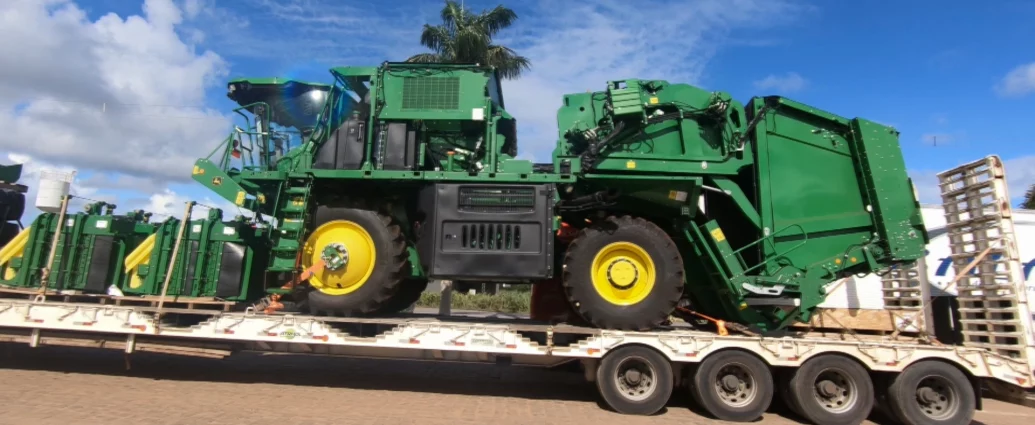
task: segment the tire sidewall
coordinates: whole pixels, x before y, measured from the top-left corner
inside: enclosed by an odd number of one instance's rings
[[[638,346],[631,346],[617,349],[604,356],[596,371],[596,383],[600,394],[608,405],[620,413],[638,415],[650,415],[656,413],[665,407],[671,397],[673,389],[674,377],[670,361],[662,355],[650,348]],[[613,374],[622,360],[629,357],[639,357],[647,360],[654,367],[655,373],[656,387],[653,394],[647,399],[640,402],[630,401],[619,395],[620,391],[614,381]]]
[[[711,354],[698,367],[693,377],[692,382],[694,387],[691,391],[693,397],[700,406],[721,420],[741,422],[751,421],[758,418],[771,404],[774,394],[774,378],[768,366],[756,357],[750,354],[739,351],[723,351]],[[756,396],[748,406],[734,408],[727,405],[723,402],[712,388],[719,372],[723,366],[730,363],[737,363],[749,370],[755,380]],[[716,415],[713,411],[720,411],[724,413]],[[759,414],[750,414],[756,410]]]
[[[852,360],[841,356],[831,355],[811,359],[801,366],[790,380],[790,397],[802,416],[818,424],[830,425],[851,424],[858,424],[862,422],[869,416],[873,409],[875,394],[872,381],[867,370]],[[851,416],[844,416],[830,412],[815,404],[812,394],[815,380],[824,369],[838,369],[845,374],[856,378],[858,390],[856,403],[865,406],[861,408],[857,405],[855,409],[859,409]],[[806,394],[806,398],[798,398],[802,394]]]
[[[345,295],[330,295],[313,288],[308,295],[308,306],[311,312],[318,314],[363,314],[375,312],[380,304],[394,292],[396,280],[394,267],[398,260],[397,253],[393,252],[395,238],[381,220],[376,212],[356,209],[319,207],[314,214],[313,230],[328,222],[338,220],[352,221],[362,227],[370,236],[374,244],[376,256],[374,270],[361,287]]]
[[[963,424],[970,423],[973,418],[976,399],[973,388],[965,375],[953,366],[935,361],[925,361],[908,367],[893,379],[888,392],[889,409],[898,420],[905,424],[925,425],[930,424]],[[938,374],[955,384],[960,406],[955,416],[943,421],[935,421],[924,414],[916,403],[910,402],[915,399],[917,386],[925,377]]]
[[[673,286],[681,292],[683,283],[680,271],[681,264],[676,264],[667,257],[666,249],[675,249],[665,246],[670,240],[664,232],[654,231],[648,226],[621,226],[613,230],[594,229],[588,230],[587,236],[569,249],[570,261],[565,270],[573,281],[565,285],[572,298],[584,304],[588,302],[596,305],[588,315],[585,306],[580,306],[575,309],[583,319],[593,323],[609,324],[626,322],[632,318],[643,318],[647,320],[658,315],[659,311],[670,312],[674,307],[671,303]],[[591,280],[593,260],[602,249],[613,242],[629,242],[642,248],[650,258],[654,266],[655,281],[652,289],[645,299],[633,305],[623,306],[613,304],[598,293]],[[634,327],[644,330],[650,328],[651,323],[640,323]]]

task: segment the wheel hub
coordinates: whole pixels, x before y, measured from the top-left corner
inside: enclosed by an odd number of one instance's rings
[[[716,394],[722,402],[731,407],[740,407],[745,406],[753,402],[757,394],[756,388],[757,386],[754,378],[747,367],[739,363],[729,363],[721,368],[716,375],[717,379],[713,383]]]
[[[626,258],[618,258],[610,263],[607,272],[607,277],[610,284],[618,289],[629,289],[635,284],[639,277],[639,271],[633,262]]]
[[[324,262],[326,269],[332,271],[340,269],[346,266],[349,260],[349,253],[347,248],[343,243],[337,242],[326,245],[321,252],[321,258]]]
[[[624,378],[629,384],[633,385],[637,385],[641,382],[642,375],[640,371],[635,369],[629,369],[625,374]]]
[[[721,379],[721,383],[724,390],[731,392],[736,391],[740,386],[740,379],[735,376],[731,375],[726,375]]]
[[[823,397],[830,398],[834,397],[839,394],[838,390],[838,386],[834,383],[828,380],[824,380],[816,384],[817,388],[820,393]]]
[[[953,387],[943,377],[932,376],[924,379],[919,383],[916,392],[916,400],[923,414],[933,419],[943,419],[955,415],[960,407],[960,403],[957,393]]]
[[[837,369],[830,368],[819,374],[814,382],[814,389],[813,396],[816,402],[826,410],[830,412],[839,413],[848,411],[854,408],[857,401],[858,388],[856,383],[850,378],[848,374]]]
[[[364,286],[374,273],[377,260],[376,246],[372,235],[359,223],[349,220],[331,220],[317,227],[306,237],[300,265],[307,270],[322,262],[322,266],[314,268],[308,280],[311,287],[325,294],[336,296],[347,295]]]
[[[655,263],[646,250],[636,244],[625,241],[612,243],[600,249],[594,258],[591,267],[591,282],[595,290],[605,301],[614,305],[625,306],[636,304],[643,301],[652,292],[656,277]]]
[[[657,388],[656,381],[656,372],[652,366],[644,360],[640,358],[633,357],[624,360],[618,366],[614,377],[614,381],[619,391],[623,393],[624,397],[634,401],[647,399]]]

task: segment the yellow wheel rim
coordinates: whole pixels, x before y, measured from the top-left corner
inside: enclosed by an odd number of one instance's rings
[[[347,254],[347,260],[343,266],[333,269],[326,266],[316,269],[308,281],[313,288],[329,295],[346,295],[359,289],[370,277],[374,270],[376,258],[376,248],[372,237],[363,227],[353,221],[335,220],[321,225],[309,235],[303,249],[302,266],[307,269],[322,259],[326,249],[331,246],[342,247]]]
[[[596,291],[608,302],[615,305],[626,306],[641,302],[649,295],[654,286],[656,277],[654,263],[646,251],[638,245],[627,242],[616,242],[606,246],[597,253],[592,262],[592,283]]]

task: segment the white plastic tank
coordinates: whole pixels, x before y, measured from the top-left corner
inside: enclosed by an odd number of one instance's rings
[[[71,184],[74,179],[76,171],[67,172],[48,170],[41,170],[39,178],[35,207],[44,212],[55,213],[60,213],[62,202],[65,196],[69,194]]]

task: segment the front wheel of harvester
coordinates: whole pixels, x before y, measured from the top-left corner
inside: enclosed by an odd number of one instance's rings
[[[582,230],[569,246],[564,258],[563,283],[569,302],[580,316],[596,327],[608,329],[635,330],[649,330],[668,318],[682,296],[684,281],[682,259],[676,246],[669,236],[656,225],[644,219],[624,216],[620,218],[610,217],[604,222]]]
[[[908,367],[893,379],[887,390],[888,408],[899,421],[907,425],[969,424],[976,410],[976,399],[973,387],[965,375],[953,366],[939,361],[921,361]]]
[[[619,348],[606,354],[600,363],[596,373],[596,381],[599,392],[606,403],[618,413],[634,415],[651,415],[663,409],[672,395],[674,378],[671,364],[668,359],[649,347],[633,345]]]
[[[697,368],[692,380],[691,393],[696,403],[718,419],[726,421],[743,422],[753,421],[761,416],[769,406],[773,398],[774,390],[773,376],[768,366],[755,356],[742,351],[726,350],[709,355]]]
[[[403,270],[407,263],[406,246],[400,227],[388,216],[364,209],[318,206],[312,217],[313,229],[306,238],[302,253],[302,268],[308,268],[322,259],[325,265],[317,269],[308,280],[311,289],[307,294],[307,307],[311,313],[319,315],[342,315],[347,316],[373,313],[380,309],[395,293],[403,278]]]
[[[838,355],[820,355],[807,361],[792,373],[786,398],[797,408],[793,409],[811,423],[819,425],[853,425],[862,423],[870,414],[874,401],[874,387],[869,374],[866,369],[851,359]]]

